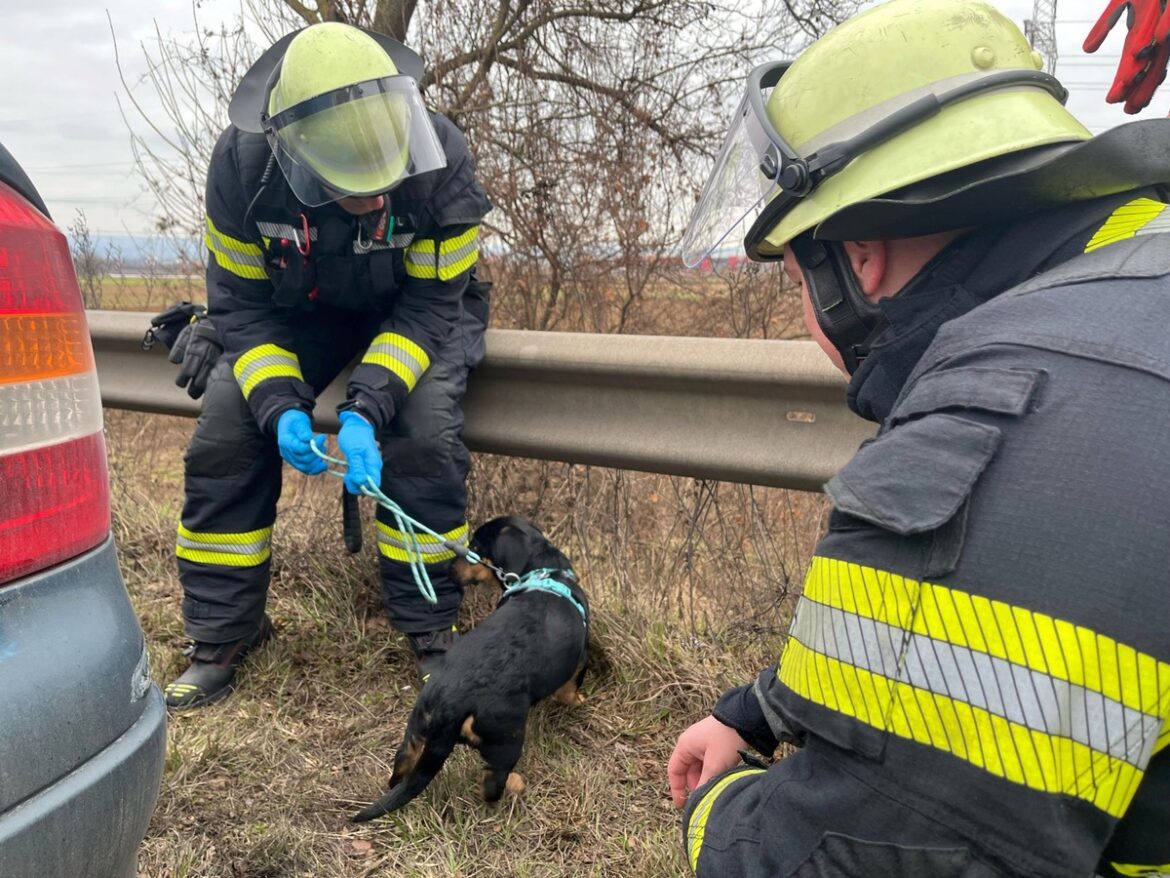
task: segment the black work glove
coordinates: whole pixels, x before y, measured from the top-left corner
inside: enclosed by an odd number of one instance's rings
[[[182,301],[151,317],[151,326],[146,330],[141,345],[143,350],[149,351],[154,344],[161,341],[169,350],[174,346],[181,331],[190,323],[206,316],[207,312],[206,306],[186,301]]]
[[[180,387],[186,387],[188,395],[193,399],[198,399],[203,395],[211,372],[223,351],[217,332],[209,320],[204,317],[186,325],[179,333],[171,349],[169,357],[170,362],[181,365],[174,383]]]

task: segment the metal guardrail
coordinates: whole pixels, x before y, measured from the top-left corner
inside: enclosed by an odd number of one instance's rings
[[[467,445],[475,451],[817,491],[843,465],[874,428],[844,406],[844,381],[813,342],[584,334],[490,330],[487,339],[488,358],[472,378],[465,404]],[[168,363],[162,345],[144,353],[139,345],[151,313],[92,311],[88,313],[104,405],[111,408],[195,417],[200,406],[172,383],[176,367]],[[337,430],[334,406],[343,399],[344,381],[339,379],[320,397],[315,420],[324,429]]]

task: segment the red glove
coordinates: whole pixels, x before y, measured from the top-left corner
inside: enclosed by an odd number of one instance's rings
[[[1109,31],[1115,26],[1123,12],[1127,12],[1127,24],[1128,30],[1116,76],[1106,99],[1110,104],[1125,101],[1124,111],[1132,115],[1147,106],[1155,90],[1166,77],[1167,64],[1170,59],[1170,0],[1111,0],[1087,36],[1083,46],[1086,52],[1093,53],[1100,47]]]

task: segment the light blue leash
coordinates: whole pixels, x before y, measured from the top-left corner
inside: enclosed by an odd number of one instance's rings
[[[418,532],[433,536],[445,548],[462,557],[471,564],[485,563],[482,558],[461,544],[444,536],[408,515],[398,504],[382,492],[371,476],[367,478],[367,484],[360,487],[361,492],[391,513],[406,545],[408,564],[417,587],[424,598],[432,605],[437,604],[437,598],[426,567]],[[340,467],[347,467],[347,461],[329,455],[320,449],[315,439],[310,441],[310,448],[325,462]],[[493,569],[504,583],[507,578],[516,579],[515,574],[506,574],[491,565],[487,565]],[[338,478],[345,478],[345,472],[327,467],[326,472]]]

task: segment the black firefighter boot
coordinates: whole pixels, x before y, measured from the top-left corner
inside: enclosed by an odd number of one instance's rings
[[[215,644],[192,642],[183,653],[192,660],[185,672],[165,688],[166,704],[170,710],[184,710],[205,706],[226,697],[233,690],[236,671],[250,651],[264,643],[272,634],[272,624],[266,614],[259,629],[250,635],[235,641]]]
[[[407,634],[407,640],[415,656],[420,679],[424,684],[428,680],[435,661],[443,656],[449,649],[458,636],[457,626],[453,625],[448,629],[411,633]]]

